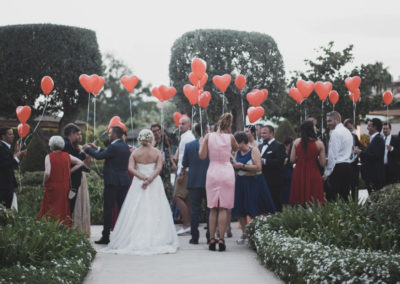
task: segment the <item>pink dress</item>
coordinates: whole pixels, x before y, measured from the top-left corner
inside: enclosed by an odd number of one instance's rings
[[[231,134],[222,134],[213,132],[209,134],[208,143],[208,154],[210,162],[207,173],[206,182],[207,204],[208,208],[213,208],[220,207],[229,209],[233,208],[234,204],[235,175],[233,167],[230,161],[231,153]]]

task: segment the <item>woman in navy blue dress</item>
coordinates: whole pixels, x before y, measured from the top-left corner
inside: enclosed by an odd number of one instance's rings
[[[254,218],[260,215],[275,213],[276,210],[268,187],[264,177],[261,171],[261,158],[260,153],[257,147],[250,148],[248,138],[245,132],[237,132],[234,136],[239,146],[239,150],[236,155],[233,165],[237,172],[235,187],[235,194],[234,207],[232,210],[232,216],[238,217],[243,233],[242,237],[238,240],[238,244],[243,244],[246,237],[245,231],[247,223],[247,216]]]

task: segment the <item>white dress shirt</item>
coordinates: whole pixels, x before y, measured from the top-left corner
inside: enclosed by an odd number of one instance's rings
[[[271,138],[273,139],[269,140],[267,144],[263,145],[261,152],[261,158],[265,152],[269,146],[269,144],[270,146],[272,142],[275,141],[275,138]],[[264,158],[261,159],[263,165],[267,164],[266,163],[266,159]]]
[[[190,129],[181,135],[181,137],[178,149],[178,167],[177,174],[179,175],[182,169],[182,162],[184,154],[185,146],[188,143],[196,139],[195,138],[195,137]]]
[[[341,123],[338,123],[332,133],[329,141],[328,160],[326,169],[324,175],[329,176],[333,171],[336,164],[343,163],[350,163],[351,159],[353,144],[353,137],[350,131]]]
[[[384,162],[385,166],[388,162],[388,152],[389,152],[387,148],[388,144],[389,146],[391,141],[392,136],[390,133],[389,135],[384,137],[385,143],[385,147]],[[394,148],[392,147],[393,148],[389,151],[393,151]]]

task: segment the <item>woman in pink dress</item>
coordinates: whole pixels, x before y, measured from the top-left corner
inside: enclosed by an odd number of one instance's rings
[[[218,241],[219,251],[224,251],[226,248],[224,238],[228,223],[229,211],[234,205],[235,176],[233,167],[230,161],[232,151],[238,151],[238,145],[234,137],[231,133],[232,117],[231,113],[225,113],[220,118],[218,122],[218,128],[217,132],[209,133],[205,136],[204,140],[200,142],[200,146],[199,155],[201,159],[205,159],[208,153],[210,161],[207,173],[206,182],[207,205],[210,209],[209,222],[210,236],[209,249],[215,251],[217,242],[215,238],[216,227],[218,222],[219,239]]]

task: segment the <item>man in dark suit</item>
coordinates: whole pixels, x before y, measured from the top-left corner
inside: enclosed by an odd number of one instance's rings
[[[11,145],[14,139],[14,135],[12,129],[8,127],[2,127],[0,130],[0,204],[4,205],[7,208],[11,208],[15,187],[17,187],[17,183],[14,174],[14,170],[20,161],[26,154],[26,150],[21,151],[21,143],[16,145],[14,155],[11,151]]]
[[[362,175],[366,183],[367,189],[369,193],[381,189],[384,184],[385,179],[384,168],[384,163],[385,143],[383,137],[379,134],[382,129],[382,123],[380,119],[375,118],[368,122],[368,127],[367,127],[370,137],[370,141],[365,151],[361,150],[359,147],[355,147],[354,151],[358,154],[361,160],[362,164]]]
[[[282,211],[282,203],[280,197],[284,182],[284,175],[283,168],[285,157],[285,149],[283,144],[275,140],[274,133],[274,127],[270,125],[266,125],[261,128],[261,137],[263,140],[263,144],[259,145],[259,149],[261,154],[262,166],[262,171],[263,173],[271,193],[277,211]]]
[[[130,185],[130,179],[127,171],[130,154],[129,146],[122,140],[123,132],[122,127],[111,127],[109,134],[109,141],[112,143],[104,150],[99,148],[93,144],[85,145],[84,149],[86,153],[98,160],[106,159],[105,160],[103,171],[104,183],[104,211],[103,215],[104,223],[103,227],[102,238],[94,243],[101,244],[109,244],[109,238],[112,222],[112,212],[116,201],[120,210]]]
[[[400,142],[399,138],[391,134],[391,125],[388,121],[383,124],[383,130],[385,145],[385,154],[384,158],[385,172],[385,184],[391,184],[399,182],[400,164]]]
[[[192,238],[189,242],[192,244],[198,244],[199,236],[199,232],[198,228],[199,224],[199,219],[201,215],[201,211],[202,199],[206,200],[206,192],[205,188],[206,178],[209,162],[208,156],[205,160],[199,159],[199,150],[200,146],[199,142],[201,135],[201,127],[203,127],[203,133],[205,136],[208,132],[207,124],[196,124],[195,131],[198,137],[197,139],[185,145],[184,155],[182,160],[183,172],[188,175],[187,180],[187,186],[189,193],[191,207],[190,218],[191,234]],[[209,243],[209,230],[207,229],[206,238]],[[207,217],[207,227],[208,229],[208,215]],[[186,173],[185,168],[189,169],[187,173]]]

